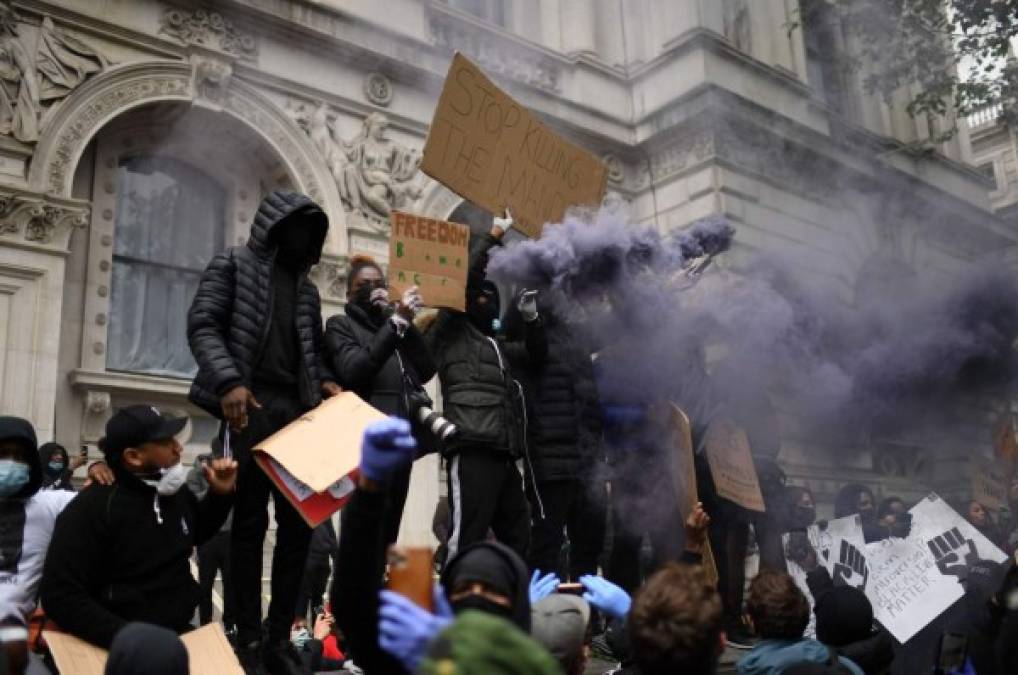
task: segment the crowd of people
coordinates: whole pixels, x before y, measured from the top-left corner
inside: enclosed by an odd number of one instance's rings
[[[1009,555],[1008,563],[968,573],[965,598],[903,646],[878,625],[867,595],[827,573],[805,533],[817,519],[817,502],[808,488],[790,485],[776,460],[781,442],[769,403],[757,392],[732,400],[695,400],[692,385],[677,389],[673,398],[691,412],[698,502],[684,510],[671,475],[661,419],[641,396],[603,396],[602,378],[617,355],[594,344],[531,290],[518,290],[503,308],[501,288],[486,277],[488,256],[512,226],[511,218],[496,218],[490,232],[471,238],[465,311],[422,312],[426,301],[415,287],[391,299],[382,266],[367,257],[350,260],[345,311],[323,323],[318,292],[307,273],[320,256],[329,226],[324,212],[305,195],[278,190],[262,200],[247,243],[215,256],[202,278],[187,319],[187,336],[198,367],[190,401],[223,422],[210,450],[186,470],[178,437],[186,424],[144,404],[123,407],[110,418],[99,446],[104,459],[90,465],[79,493],[70,477],[86,460],[51,442],[40,446],[29,421],[0,416],[0,632],[10,672],[53,667],[37,629],[42,624],[109,650],[106,673],[188,673],[188,656],[178,636],[215,618],[212,593],[217,574],[222,580],[222,621],[244,672],[289,675],[327,671],[392,675],[407,673],[586,673],[594,651],[630,675],[714,674],[728,648],[745,649],[736,667],[743,675],[920,673],[943,667],[945,636],[963,636],[969,647],[949,671],[992,675],[1018,672],[1018,529],[975,500],[962,510],[973,525]],[[389,417],[365,431],[355,489],[340,514],[338,534],[330,520],[313,530],[254,461],[252,451],[261,441],[342,390],[354,392]],[[387,550],[397,540],[415,458],[439,452],[447,472],[448,496],[435,523],[442,542],[430,609],[387,587]],[[718,495],[702,450],[706,428],[722,416],[746,429],[767,511],[752,512]],[[836,496],[834,517],[859,515],[867,542],[907,535],[911,524],[906,502],[852,483]],[[276,527],[267,615],[262,609],[262,553],[272,499]],[[438,376],[445,420],[436,421],[424,384]],[[788,559],[805,569],[814,607],[786,570]],[[746,558],[756,550],[760,572],[746,584]],[[1011,487],[1012,514],[1018,506],[1018,480]],[[816,638],[804,637],[813,614]],[[706,368],[689,381],[707,382]],[[190,570],[196,549],[198,578]]]

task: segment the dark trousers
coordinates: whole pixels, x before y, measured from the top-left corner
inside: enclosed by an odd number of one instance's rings
[[[468,449],[453,456],[447,464],[451,516],[453,524],[448,546],[448,560],[471,543],[487,540],[489,529],[493,531],[497,540],[513,549],[522,557],[526,559],[530,530],[530,511],[524,488],[524,480],[515,462],[504,456],[496,455],[483,449],[473,450]]]
[[[537,483],[538,496],[529,489],[532,518],[531,541],[529,562],[531,569],[557,573],[562,579],[576,581],[580,576],[597,573],[598,561],[603,546],[606,517],[606,491],[603,481],[554,480]],[[560,564],[560,554],[565,538],[569,539],[567,569]]]
[[[199,616],[201,625],[211,623],[213,616],[212,594],[217,571],[222,573],[223,609],[222,622],[228,629],[235,625],[232,578],[230,560],[230,531],[221,531],[197,548],[197,556],[201,599],[199,603]]]
[[[383,540],[386,547],[396,541],[400,528],[402,515],[408,493],[412,467],[408,467],[395,473],[392,477],[387,487],[387,497],[384,523]]]
[[[330,572],[330,556],[313,555],[308,557],[303,576],[294,616],[300,618],[308,619],[310,611],[323,602]],[[309,621],[313,622],[317,617],[311,616]]]
[[[253,460],[250,450],[259,442],[288,424],[305,411],[296,398],[257,390],[255,394],[263,409],[249,411],[249,426],[240,433],[231,433],[231,446],[240,465],[235,498],[231,545],[232,564],[239,644],[248,644],[261,639],[262,558],[265,533],[268,527],[268,503],[271,495],[274,503],[277,528],[271,573],[271,600],[268,612],[268,639],[272,642],[287,641],[301,584],[312,531],[282,493],[277,489]]]

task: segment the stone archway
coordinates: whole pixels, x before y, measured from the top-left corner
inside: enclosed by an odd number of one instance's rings
[[[28,172],[28,186],[31,191],[66,198],[71,197],[74,171],[89,141],[112,119],[134,108],[161,101],[187,102],[230,115],[252,128],[281,159],[296,188],[320,202],[333,223],[326,252],[340,257],[347,253],[346,217],[336,185],[324,161],[306,134],[296,126],[285,112],[250,85],[233,77],[231,61],[210,56],[192,57],[191,62],[155,61],[127,64],[111,68],[85,82],[44,118],[39,142]]]

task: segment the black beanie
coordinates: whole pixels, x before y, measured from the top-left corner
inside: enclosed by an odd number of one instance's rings
[[[836,647],[842,647],[866,639],[872,635],[873,621],[872,605],[861,590],[848,586],[838,586],[825,593],[818,599],[815,607],[817,639],[824,644]]]

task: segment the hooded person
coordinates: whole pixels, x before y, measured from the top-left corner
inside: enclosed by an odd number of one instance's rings
[[[130,623],[118,632],[111,645],[103,675],[188,675],[190,671],[188,653],[182,641],[174,632],[158,626],[141,623]]]
[[[5,533],[0,539],[0,620],[25,624],[37,605],[39,583],[57,517],[75,496],[74,492],[62,490],[52,491],[39,490],[45,480],[34,428],[26,419],[4,416],[0,419],[0,529]],[[62,564],[74,564],[65,559]]]
[[[134,405],[120,409],[110,418],[99,445],[117,480],[111,485],[94,485],[83,491],[66,507],[57,520],[43,572],[40,596],[48,616],[66,632],[103,648],[109,648],[117,633],[133,620],[154,624],[179,633],[188,632],[202,593],[191,572],[190,560],[193,549],[218,532],[232,505],[237,471],[234,460],[218,458],[203,467],[210,490],[201,501],[185,485],[188,470],[180,463],[182,449],[176,438],[187,424],[186,418],[167,418],[152,406]]]
[[[229,248],[213,258],[204,272],[188,315],[186,334],[199,369],[190,391],[190,401],[222,420],[219,438],[230,446],[239,463],[238,487],[231,536],[239,657],[244,665],[253,670],[264,664],[272,675],[299,673],[300,662],[288,639],[312,530],[254,462],[250,449],[339,390],[324,357],[320,297],[308,274],[311,266],[319,261],[329,224],[322,209],[305,195],[287,191],[273,191],[261,201],[246,245]],[[268,523],[267,507],[270,496],[274,500],[277,537],[273,557],[266,643],[262,645],[262,550]]]
[[[351,261],[347,277],[348,291],[344,314],[331,317],[326,324],[325,341],[327,358],[339,385],[354,392],[381,412],[413,421],[425,394],[423,384],[435,375],[436,369],[430,353],[413,321],[424,302],[416,287],[410,287],[396,302],[390,302],[387,283],[381,268],[372,258],[355,256]],[[390,545],[396,540],[409,487],[411,467],[407,468],[390,483],[383,544]],[[422,445],[431,439],[431,432],[420,429],[418,441]]]
[[[456,614],[471,608],[500,616],[512,622],[523,631],[529,632],[531,627],[531,606],[529,596],[529,584],[530,578],[525,562],[512,549],[497,542],[479,542],[462,550],[447,563],[440,580],[452,609]]]
[[[490,529],[498,540],[513,548],[520,555],[526,557],[530,538],[530,509],[517,461],[528,457],[526,400],[516,376],[527,368],[540,367],[549,352],[544,327],[537,306],[536,292],[524,291],[516,302],[524,323],[522,339],[508,340],[499,332],[500,299],[497,286],[485,278],[489,251],[500,244],[507,228],[512,226],[511,218],[497,218],[489,234],[471,237],[465,312],[442,309],[424,335],[435,362],[441,383],[445,417],[459,429],[456,438],[442,449],[448,461],[447,470],[453,526],[447,547],[450,557],[472,543],[485,540]]]
[[[43,474],[41,489],[46,490],[63,490],[74,491],[72,477],[74,470],[84,463],[84,457],[80,455],[73,459],[70,458],[68,453],[62,445],[54,442],[48,442],[40,446],[39,452]]]

